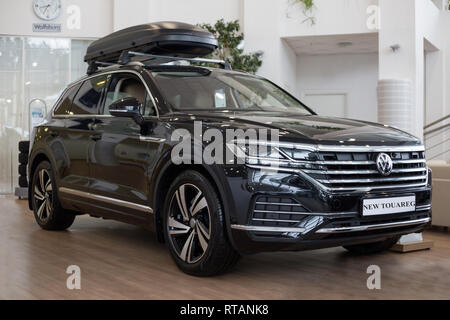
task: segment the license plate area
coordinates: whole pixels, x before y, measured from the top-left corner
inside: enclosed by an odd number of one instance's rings
[[[398,213],[415,211],[416,207],[415,205],[416,199],[415,195],[410,195],[408,196],[394,197],[372,198],[363,199],[362,204],[362,216],[372,216]]]

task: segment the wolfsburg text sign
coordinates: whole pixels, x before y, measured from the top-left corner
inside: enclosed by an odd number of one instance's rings
[[[61,24],[45,23],[33,23],[32,28],[34,33],[35,32],[61,32]]]

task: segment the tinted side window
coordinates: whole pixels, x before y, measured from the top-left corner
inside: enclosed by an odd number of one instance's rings
[[[72,101],[80,86],[79,84],[78,84],[71,87],[64,92],[63,95],[60,100],[59,104],[55,107],[54,114],[57,115],[68,115],[70,112]]]
[[[71,110],[71,114],[97,114],[98,110],[101,100],[103,92],[107,82],[107,78],[106,74],[101,76],[95,77],[87,80],[83,83],[76,96],[73,102]]]

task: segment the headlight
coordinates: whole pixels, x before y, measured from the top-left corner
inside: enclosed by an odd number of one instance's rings
[[[233,142],[226,144],[238,159],[239,163],[245,163],[249,165],[286,167],[302,169],[314,169],[318,167],[313,161],[317,160],[317,155],[314,146],[301,145],[302,148],[292,144],[267,142],[261,141],[231,141]]]

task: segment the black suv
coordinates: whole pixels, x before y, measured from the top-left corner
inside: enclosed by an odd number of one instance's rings
[[[29,204],[39,225],[45,230],[62,230],[70,227],[77,215],[87,213],[93,216],[122,221],[154,229],[158,239],[166,243],[177,265],[185,272],[196,275],[211,275],[224,272],[234,265],[242,254],[280,250],[301,250],[340,246],[357,253],[370,253],[388,249],[404,234],[422,231],[431,219],[431,172],[426,165],[423,146],[417,138],[391,127],[360,121],[320,117],[292,96],[268,80],[241,72],[195,65],[169,65],[132,61],[102,68],[69,85],[62,94],[44,123],[35,128],[32,134],[29,164]],[[201,121],[201,130],[213,129],[224,136],[229,129],[279,130],[278,142],[247,139],[241,151],[245,154],[250,144],[267,144],[276,156],[270,152],[248,155],[243,163],[174,163],[172,155],[180,141],[172,139],[176,131],[195,136],[195,121]],[[200,149],[205,150],[207,141],[200,138]],[[199,138],[191,143],[199,147]]]

